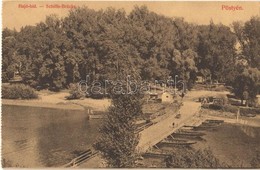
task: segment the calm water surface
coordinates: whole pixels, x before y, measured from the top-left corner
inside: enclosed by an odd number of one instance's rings
[[[22,106],[14,106],[4,105],[2,108],[2,158],[10,162],[13,166],[17,165],[25,167],[57,167],[67,163],[77,155],[77,153],[85,150],[93,144],[98,136],[98,129],[102,121],[97,119],[88,120],[85,112],[83,111],[66,110],[46,108]]]
[[[207,134],[202,137],[206,140],[196,144],[197,148],[202,148],[209,147],[217,158],[231,166],[233,168],[252,168],[251,163],[252,159],[256,157],[258,152],[260,154],[260,127],[255,127],[236,124],[232,124],[224,123],[215,130],[213,131],[203,131]]]

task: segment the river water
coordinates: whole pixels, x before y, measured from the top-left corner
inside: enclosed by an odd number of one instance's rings
[[[9,162],[10,166],[27,167],[59,167],[69,162],[80,152],[87,150],[95,141],[98,136],[98,130],[102,121],[97,119],[88,120],[85,112],[80,110],[67,110],[47,108],[22,106],[16,106],[4,105],[2,108],[2,158]]]
[[[233,168],[252,168],[251,163],[252,159],[256,158],[258,153],[260,153],[260,127],[256,127],[244,125],[224,123],[213,131],[203,131],[207,134],[202,137],[206,140],[199,143],[194,146],[199,149],[204,148],[210,148],[215,156],[222,162],[224,162]]]

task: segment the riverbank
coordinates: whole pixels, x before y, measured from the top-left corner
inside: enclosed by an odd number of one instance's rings
[[[232,124],[236,124],[249,126],[256,127],[260,127],[260,115],[256,115],[255,117],[237,116],[236,114],[229,112],[221,112],[213,110],[205,109],[201,109],[200,111],[200,115],[204,120],[209,119],[213,119],[224,120],[224,122]]]
[[[54,108],[58,109],[77,110],[83,110],[90,109],[94,111],[98,111],[105,112],[110,105],[110,103],[111,103],[109,99],[94,99],[88,98],[73,100],[66,100],[66,98],[65,97],[69,95],[69,92],[63,91],[65,92],[57,92],[55,93],[47,91],[38,91],[39,99],[25,100],[20,100],[2,99],[1,101],[3,105],[8,105],[29,106],[35,107]]]

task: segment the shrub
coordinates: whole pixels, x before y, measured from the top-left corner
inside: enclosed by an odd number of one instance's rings
[[[183,152],[179,152],[171,154],[170,156],[165,159],[165,163],[167,168],[224,168],[229,166],[224,162],[220,162],[220,160],[215,157],[212,151],[208,148],[207,149],[201,150],[187,150]]]
[[[228,100],[227,95],[223,94],[217,94],[217,96],[215,96],[223,101],[223,105],[224,105],[228,104]]]
[[[5,99],[33,99],[38,98],[38,96],[34,89],[29,86],[22,84],[15,84],[13,85],[6,85],[2,86],[2,98]]]
[[[207,105],[209,104],[205,105],[204,103],[203,108],[207,108],[215,110],[219,110],[225,112],[237,113],[238,109],[238,107],[237,106],[229,105],[222,105],[224,106],[220,105],[212,104]],[[241,115],[252,114],[260,114],[260,108],[253,108],[247,107],[249,108],[240,108],[240,113]]]
[[[222,107],[222,111],[226,112],[237,113],[238,109],[238,107],[230,105],[225,105]]]
[[[222,109],[222,105],[214,104],[210,104],[209,107],[209,109],[217,110],[221,110]]]
[[[77,84],[70,84],[69,89],[70,89],[70,93],[69,91],[70,95],[65,97],[67,98],[65,99],[71,100],[75,99],[79,99],[83,97],[84,96],[83,92],[81,92],[80,93],[79,88]]]
[[[240,108],[240,113],[241,115],[252,114],[260,114],[260,108]]]

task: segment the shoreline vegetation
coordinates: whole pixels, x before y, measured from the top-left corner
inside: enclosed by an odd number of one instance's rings
[[[249,126],[256,127],[260,127],[260,123],[259,125],[260,119],[260,115],[256,115],[256,116],[252,118],[244,116],[241,116],[237,117],[237,114],[231,112],[227,112],[212,110],[206,109],[202,109],[200,110],[200,114],[203,118],[210,119],[217,119],[224,120],[224,122],[233,124],[237,124]]]

